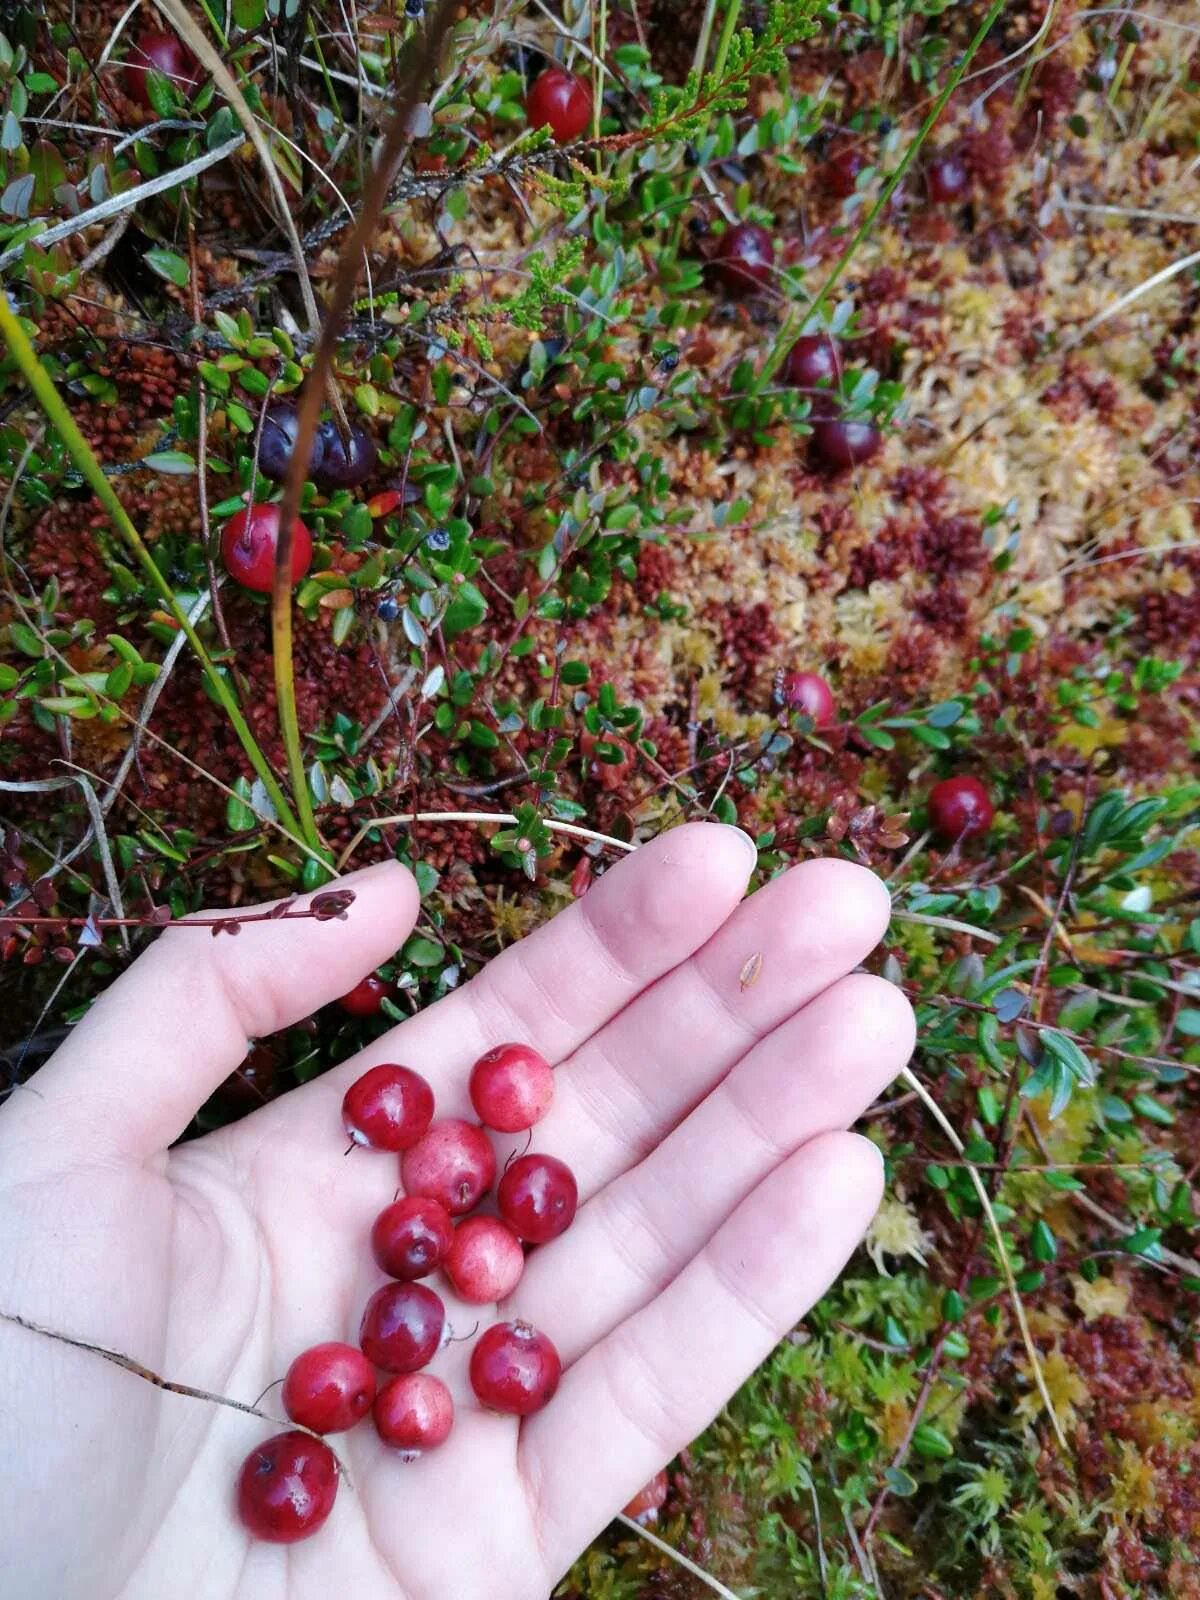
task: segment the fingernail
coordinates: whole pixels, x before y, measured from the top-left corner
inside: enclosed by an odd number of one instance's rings
[[[753,838],[743,829],[735,825],[727,825],[728,829],[741,840],[749,853],[752,866],[757,865],[758,848]]]

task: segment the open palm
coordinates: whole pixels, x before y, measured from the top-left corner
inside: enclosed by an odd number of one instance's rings
[[[508,1039],[530,1041],[556,1065],[557,1099],[533,1142],[574,1167],[582,1201],[572,1230],[532,1256],[503,1316],[527,1319],[556,1341],[566,1370],[556,1399],[524,1424],[480,1410],[465,1379],[470,1342],[450,1343],[431,1368],[452,1386],[459,1416],[448,1444],[411,1464],[382,1446],[369,1422],[331,1440],[349,1474],[324,1530],[291,1548],[253,1543],[232,1514],[232,1483],[243,1456],[272,1429],[232,1409],[166,1393],[93,1356],[0,1322],[0,1497],[8,1529],[0,1543],[0,1593],[30,1600],[286,1597],[290,1600],[543,1600],[572,1560],[641,1484],[693,1437],[837,1274],[878,1205],[882,1169],[869,1143],[842,1131],[898,1071],[912,1046],[912,1013],[894,986],[853,970],[885,931],[889,898],[876,877],[844,861],[815,861],[794,868],[740,905],[754,857],[735,830],[695,823],[666,834],[608,872],[581,901],[495,960],[472,983],[374,1042],[355,1059],[227,1129],[170,1151],[197,1108],[245,1055],[247,1040],[285,1027],[346,990],[403,942],[417,911],[416,885],[401,866],[381,865],[344,880],[357,897],[345,923],[296,920],[245,925],[237,938],[170,930],[100,1000],[54,1059],[0,1112],[0,1308],[126,1354],[175,1380],[250,1402],[310,1343],[355,1337],[363,1304],[381,1280],[367,1245],[368,1226],[399,1183],[395,1157],[345,1149],[338,1110],[344,1089],[367,1066],[387,1059],[412,1065],[434,1084],[440,1115],[470,1115],[466,1075],[482,1050]],[[464,1335],[494,1314],[459,1302],[439,1283],[453,1330]]]

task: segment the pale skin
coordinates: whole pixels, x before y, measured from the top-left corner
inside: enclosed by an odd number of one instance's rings
[[[355,1337],[362,1306],[382,1280],[366,1245],[370,1222],[398,1187],[395,1157],[344,1147],[340,1097],[365,1066],[399,1060],[430,1078],[441,1115],[470,1115],[466,1076],[481,1051],[507,1039],[533,1042],[556,1067],[556,1099],[533,1144],[568,1161],[579,1178],[581,1210],[571,1231],[530,1258],[522,1283],[502,1308],[464,1306],[436,1279],[457,1333],[500,1317],[527,1319],[556,1341],[566,1369],[558,1396],[524,1424],[480,1410],[465,1379],[470,1342],[448,1345],[431,1367],[452,1386],[459,1415],[448,1444],[411,1464],[383,1447],[370,1422],[330,1439],[349,1473],[325,1528],[289,1548],[252,1541],[234,1517],[231,1486],[244,1455],[278,1427],[222,1406],[166,1393],[94,1356],[0,1322],[0,1593],[30,1600],[330,1600],[544,1600],[577,1555],[645,1481],[693,1438],[838,1275],[881,1198],[882,1163],[869,1142],[845,1131],[901,1068],[913,1045],[912,1011],[894,986],[855,970],[885,932],[889,896],[872,873],[841,860],[803,863],[742,902],[754,855],[744,835],[695,823],[666,834],[615,866],[582,898],[455,993],[391,1031],[348,1062],[227,1129],[170,1149],[200,1105],[245,1056],[248,1039],[269,1035],[332,1001],[399,947],[417,915],[417,889],[403,867],[387,863],[342,880],[357,896],[345,922],[298,920],[245,925],[238,937],[172,929],[108,989],[53,1059],[0,1112],[0,1308],[125,1354],[170,1379],[252,1403],[308,1344]],[[754,982],[741,982],[753,956],[763,957]],[[275,1389],[262,1405],[282,1417]]]

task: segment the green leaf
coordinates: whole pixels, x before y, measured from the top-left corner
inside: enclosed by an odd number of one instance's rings
[[[188,262],[183,258],[174,252],[163,248],[154,248],[145,252],[143,259],[148,266],[161,277],[181,288],[186,287],[189,281],[190,273]]]
[[[150,454],[143,458],[143,465],[164,475],[188,476],[196,473],[196,461],[187,451],[169,450]]]
[[[1044,1220],[1039,1219],[1034,1225],[1031,1231],[1030,1242],[1031,1254],[1035,1260],[1044,1263],[1053,1262],[1057,1257],[1057,1244],[1054,1234]]]
[[[246,30],[257,28],[265,19],[267,10],[267,0],[233,0],[232,11],[234,23],[239,27]]]
[[[250,782],[243,776],[238,776],[232,787],[234,792],[229,796],[226,806],[226,824],[233,832],[243,832],[253,828],[257,820],[248,803],[252,794]]]
[[[914,1431],[912,1438],[912,1447],[917,1454],[930,1459],[948,1460],[953,1458],[954,1452],[953,1446],[945,1434],[931,1424],[921,1422]]]
[[[438,965],[445,959],[445,951],[443,946],[424,936],[415,935],[404,944],[401,954],[403,961],[419,968],[427,969]]]
[[[442,624],[443,637],[449,642],[478,625],[487,614],[487,604],[482,594],[474,584],[468,581],[458,586],[453,600],[446,611]]]
[[[1179,1033],[1189,1037],[1200,1037],[1200,1009],[1190,1008],[1183,1008],[1176,1017],[1176,1028]]]

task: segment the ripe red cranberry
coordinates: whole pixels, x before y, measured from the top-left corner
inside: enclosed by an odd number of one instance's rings
[[[260,503],[251,506],[232,517],[222,530],[221,545],[223,562],[231,577],[244,587],[258,593],[271,594],[273,586],[276,545],[278,541],[279,508],[276,504]],[[308,570],[312,556],[312,540],[308,530],[299,519],[294,519],[292,528],[291,575],[293,586]]]
[[[365,1308],[360,1327],[360,1343],[364,1353],[374,1365],[392,1373],[408,1373],[426,1366],[441,1347],[445,1330],[445,1310],[441,1297],[422,1283],[397,1283],[385,1284],[372,1295]]]
[[[495,1180],[496,1166],[494,1150],[483,1130],[460,1119],[444,1119],[434,1123],[418,1143],[404,1153],[400,1167],[406,1193],[438,1200],[452,1216],[460,1216],[472,1210],[489,1190]]]
[[[494,1325],[480,1336],[471,1354],[469,1372],[472,1387],[481,1404],[491,1410],[519,1416],[528,1415],[540,1409],[553,1397],[561,1376],[561,1359],[551,1340],[526,1323],[509,1322]]]
[[[265,414],[259,445],[258,466],[262,475],[281,483],[286,477],[294,453],[298,428],[298,411],[291,403],[280,403],[269,408]],[[314,434],[309,453],[308,475],[313,478],[319,473],[324,457],[324,441],[319,431]]]
[[[443,1444],[452,1430],[454,1419],[454,1405],[450,1390],[442,1380],[431,1374],[420,1372],[401,1375],[391,1379],[381,1387],[375,1403],[374,1418],[379,1436],[384,1443],[412,1457]]]
[[[382,1000],[391,995],[390,985],[373,973],[362,979],[354,988],[340,998],[338,1002],[342,1009],[351,1015],[359,1017],[375,1015],[380,1012]]]
[[[532,1047],[517,1042],[495,1046],[477,1060],[470,1075],[469,1092],[473,1107],[484,1125],[498,1131],[510,1133],[524,1131],[540,1121],[548,1111],[554,1096],[554,1076],[549,1063]]]
[[[712,264],[726,290],[732,294],[740,296],[751,294],[769,282],[773,275],[775,252],[774,240],[766,228],[753,223],[740,223],[728,228],[722,236]]]
[[[791,384],[806,390],[821,388],[827,391],[836,389],[842,369],[840,347],[837,341],[826,334],[800,336],[792,347],[787,360],[786,377]]]
[[[173,34],[152,31],[141,34],[133,45],[124,64],[123,80],[125,89],[131,98],[147,109],[153,109],[148,90],[148,75],[153,69],[169,79],[184,99],[191,99],[200,81],[200,68],[196,59]]]
[[[965,199],[970,191],[970,175],[962,157],[952,152],[945,152],[932,160],[925,169],[927,189],[930,200],[938,204],[955,204]]]
[[[327,420],[318,425],[315,436],[321,451],[320,466],[313,469],[313,475],[325,486],[333,489],[358,487],[370,477],[378,462],[378,448],[372,436],[360,425],[350,424],[348,441],[344,443],[334,421]]]
[[[506,1223],[495,1217],[479,1216],[466,1218],[456,1229],[452,1246],[445,1262],[445,1271],[458,1295],[471,1304],[495,1303],[505,1299],[513,1292],[524,1270],[524,1253],[517,1237]]]
[[[406,1066],[388,1063],[372,1067],[351,1085],[344,1097],[342,1111],[346,1132],[355,1143],[376,1149],[397,1152],[409,1149],[424,1136],[433,1119],[434,1095],[428,1081]]]
[[[817,674],[809,672],[791,672],[783,677],[780,692],[781,699],[788,709],[801,712],[810,717],[816,727],[826,727],[836,719],[836,706],[830,686],[824,678]]]
[[[822,419],[813,424],[812,442],[814,450],[829,466],[843,469],[860,465],[873,457],[882,446],[882,435],[879,429],[869,422],[843,419]]]
[[[567,143],[584,135],[591,126],[593,118],[593,99],[590,87],[585,82],[561,67],[553,66],[543,71],[534,82],[527,93],[525,107],[529,123],[532,128],[548,127],[555,142],[559,144]]]
[[[989,829],[994,817],[994,806],[984,785],[974,776],[958,776],[941,781],[934,786],[928,796],[928,814],[931,827],[941,837],[948,840],[967,838],[984,833]]]
[[[669,1485],[667,1472],[664,1468],[658,1472],[633,1498],[624,1509],[624,1515],[644,1526],[657,1521],[659,1511],[666,1501]]]
[[[358,1348],[339,1342],[328,1342],[310,1348],[297,1357],[288,1369],[282,1388],[282,1401],[288,1416],[299,1425],[321,1434],[343,1431],[352,1427],[364,1417],[374,1403],[376,1388],[375,1375],[370,1363]]]
[[[236,1505],[239,1519],[254,1537],[276,1543],[294,1543],[316,1533],[329,1516],[336,1496],[338,1480],[336,1460],[328,1445],[304,1432],[292,1430],[271,1437],[248,1454],[240,1470],[236,1486]]]
[[[531,1153],[512,1162],[502,1176],[497,1193],[497,1202],[502,1216],[520,1239],[532,1244],[543,1244],[562,1234],[575,1218],[578,1200],[577,1183],[571,1171],[561,1160],[547,1154]]]
[[[822,177],[827,191],[836,198],[845,199],[856,193],[857,179],[870,163],[861,151],[844,146],[829,157],[822,168]]]
[[[371,1246],[376,1262],[385,1273],[394,1278],[409,1281],[427,1276],[439,1267],[448,1255],[454,1240],[453,1222],[445,1208],[437,1201],[418,1196],[399,1199],[383,1210],[376,1219],[371,1229]]]

